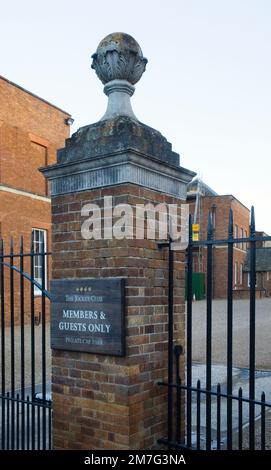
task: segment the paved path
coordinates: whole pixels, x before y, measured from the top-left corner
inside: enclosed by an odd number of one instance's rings
[[[260,299],[256,301],[256,368],[263,369],[271,370],[271,299]],[[233,309],[233,322],[234,326],[233,333],[233,361],[235,366],[240,367],[248,367],[249,363],[249,300],[240,300],[234,302]],[[212,346],[213,350],[212,359],[213,363],[220,364],[227,364],[227,305],[225,300],[215,300],[213,303],[213,333]],[[206,347],[206,301],[197,301],[193,303],[193,338],[192,342],[193,346],[193,361],[201,363],[205,363]]]
[[[259,400],[262,391],[266,391],[266,400],[271,401],[271,299],[258,299],[256,303],[256,369],[258,369],[255,382],[256,396]],[[249,339],[249,300],[244,300],[234,301],[233,310],[233,361],[234,365],[233,374],[233,387],[236,395],[240,386],[243,388],[244,396],[248,396]],[[214,387],[220,381],[222,389],[226,389],[227,339],[227,305],[225,300],[214,300],[213,306],[212,365],[212,383]],[[193,363],[193,383],[195,387],[198,378],[203,387],[206,379],[206,301],[198,301],[193,303]],[[226,400],[221,401],[221,434],[222,442],[226,442]],[[266,418],[266,448],[271,449],[271,413],[268,412]],[[260,449],[260,420],[258,419],[255,424],[256,448]],[[233,407],[233,432],[235,436],[234,441],[237,440],[238,434],[236,433],[238,413],[236,407]],[[243,432],[243,447],[248,449],[249,434],[248,427],[245,426]],[[216,427],[216,405],[215,403],[212,415],[212,432],[215,441]],[[248,407],[244,405],[243,424],[248,423]],[[205,407],[203,404],[201,412],[203,424],[205,421]],[[205,429],[202,428],[203,448],[205,444],[204,441]],[[260,412],[259,407],[255,406],[256,418]],[[196,405],[193,401],[194,420],[196,411]],[[236,441],[234,447],[238,447]]]
[[[256,382],[256,391],[257,397],[263,389],[267,394],[267,398],[271,400],[271,349],[271,299],[257,300],[256,317],[256,367],[267,372],[257,373]],[[247,374],[249,351],[249,301],[234,301],[234,364],[235,368],[233,372],[234,380],[234,388],[236,392],[241,385],[247,394],[248,379]],[[227,308],[225,301],[213,301],[213,338],[212,342],[213,352],[213,384],[221,383],[222,387],[225,386],[227,357],[226,347],[227,341]],[[198,301],[193,303],[193,360],[195,364],[193,368],[193,383],[196,384],[196,380],[200,378],[203,386],[205,380],[206,328],[206,301]],[[30,325],[25,327],[25,377],[26,385],[30,385],[31,380],[30,341]],[[35,330],[36,344],[36,383],[41,383],[41,326],[36,326]],[[20,327],[15,328],[15,351],[16,389],[20,389]],[[47,369],[47,380],[50,381],[51,353],[49,342],[50,325],[48,324],[46,329]],[[10,371],[10,329],[7,329],[5,337],[6,341],[6,369]],[[267,441],[270,449],[271,435],[271,414],[267,415]],[[226,408],[224,401],[222,407],[222,438],[225,437],[226,428],[225,424]],[[10,388],[10,372],[6,374],[6,389]],[[244,447],[247,447],[248,432],[244,429]],[[259,420],[256,424],[256,436],[259,441],[259,428]],[[233,418],[235,429],[237,416],[235,412]],[[247,412],[244,412],[244,425],[247,421]],[[202,422],[204,422],[204,405],[202,411]],[[212,422],[213,431],[215,432],[216,423]]]
[[[255,397],[260,400],[263,389],[266,395],[266,401],[271,403],[271,371],[257,371],[255,378]],[[244,397],[249,397],[249,383],[248,370],[234,367],[233,370],[233,395],[238,397],[238,389],[242,387]],[[212,377],[213,391],[216,391],[217,384],[220,383],[222,393],[226,393],[227,387],[227,367],[223,365],[214,365],[212,368]],[[227,398],[221,397],[221,447],[225,448],[227,440]],[[194,364],[192,371],[192,383],[195,388],[199,379],[204,390],[206,383],[206,366],[203,364]],[[211,408],[211,433],[215,449],[216,447],[217,425],[217,401],[213,397]],[[206,440],[206,431],[205,427],[206,419],[206,398],[203,393],[201,396],[201,435],[202,447],[205,448]],[[243,403],[243,447],[248,449],[249,435],[247,424],[249,420],[249,408],[247,403]],[[233,400],[232,405],[233,417],[232,421],[233,431],[234,448],[238,448],[238,404],[236,400]],[[255,415],[256,419],[255,428],[255,432],[258,450],[260,447],[261,423],[260,419],[261,409],[259,405],[255,405]],[[197,402],[195,392],[192,395],[192,422],[193,438],[194,444],[196,439]],[[266,407],[266,447],[271,449],[271,413],[269,407]]]
[[[42,336],[41,325],[35,327],[35,378],[36,384],[40,384],[42,381],[41,373],[42,365],[42,356],[41,352]],[[21,388],[21,345],[20,326],[15,327],[15,389],[17,390]],[[31,381],[31,332],[30,325],[25,325],[25,385],[30,387]],[[11,362],[10,355],[11,354],[10,347],[10,328],[6,328],[5,341],[6,386],[6,390],[10,390],[11,378],[11,370],[10,366]],[[47,375],[46,380],[51,381],[51,360],[50,337],[50,326],[49,322],[46,326],[46,369]],[[1,372],[1,365],[0,370]]]

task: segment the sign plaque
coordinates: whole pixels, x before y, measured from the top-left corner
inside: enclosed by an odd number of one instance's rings
[[[110,278],[98,279],[83,279],[64,279],[51,281],[52,302],[51,313],[51,347],[55,349],[70,350],[93,353],[121,356],[125,355],[124,318],[124,279],[114,279]]]

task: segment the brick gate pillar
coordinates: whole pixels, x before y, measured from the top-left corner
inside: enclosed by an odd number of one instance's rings
[[[60,339],[53,342],[52,361],[53,423],[53,448],[58,449],[150,449],[155,447],[158,438],[165,436],[167,423],[167,390],[156,383],[167,377],[168,283],[168,249],[158,250],[156,239],[148,239],[146,232],[139,238],[135,227],[126,223],[124,238],[114,236],[110,238],[111,211],[117,209],[113,215],[113,224],[123,216],[122,209],[129,212],[128,207],[132,208],[134,226],[139,217],[134,208],[138,204],[179,204],[186,199],[186,187],[194,173],[179,166],[179,156],[171,150],[171,144],[157,131],[139,122],[133,113],[129,99],[134,90],[133,84],[138,81],[145,68],[146,62],[136,41],[128,35],[119,33],[109,36],[102,41],[93,57],[93,67],[105,85],[105,92],[109,97],[108,107],[105,115],[99,122],[79,129],[66,143],[65,148],[59,151],[57,164],[41,170],[51,183],[52,210],[52,280],[63,281],[67,289],[71,280],[83,280],[82,289],[94,280],[125,279],[124,299],[125,303],[123,326],[125,349],[123,356],[112,354],[110,349],[103,351],[87,345],[78,350],[76,344],[64,346],[66,331],[57,331]],[[184,254],[176,252],[174,269],[175,289],[174,324],[175,340],[184,345]],[[96,204],[101,210],[101,226],[95,224],[94,239],[82,235],[82,226],[87,214],[94,214],[86,204]],[[102,342],[102,334],[75,332],[74,338],[95,338]],[[112,69],[112,53],[120,66]],[[52,302],[54,315],[62,315],[58,308],[54,308],[55,297]],[[52,334],[56,334],[57,323],[53,323]]]

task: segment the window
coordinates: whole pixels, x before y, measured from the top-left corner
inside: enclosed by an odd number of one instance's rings
[[[43,263],[44,261],[45,281],[45,289],[47,286],[47,271],[46,267],[47,263],[46,260],[46,256],[43,256],[42,253],[46,252],[47,246],[47,234],[46,230],[38,229],[32,229],[33,245],[33,249],[34,253],[41,253],[40,255],[38,254],[33,257],[34,271],[34,280],[40,284],[42,284]],[[41,295],[41,291],[35,284],[34,289],[34,295]]]
[[[243,283],[243,264],[240,264],[240,285],[244,284]]]
[[[238,262],[235,262],[234,267],[235,267],[234,270],[234,285],[237,286],[238,282]]]
[[[266,275],[266,280],[269,281],[269,272],[267,272]]]

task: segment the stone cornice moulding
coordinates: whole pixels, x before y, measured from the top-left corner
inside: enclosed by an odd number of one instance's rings
[[[58,164],[40,169],[45,176],[51,183],[51,196],[54,196],[75,191],[82,191],[120,184],[135,184],[179,198],[186,199],[186,185],[192,178],[195,173],[181,167],[175,167],[134,152],[128,152],[126,153],[118,154],[62,164]]]

